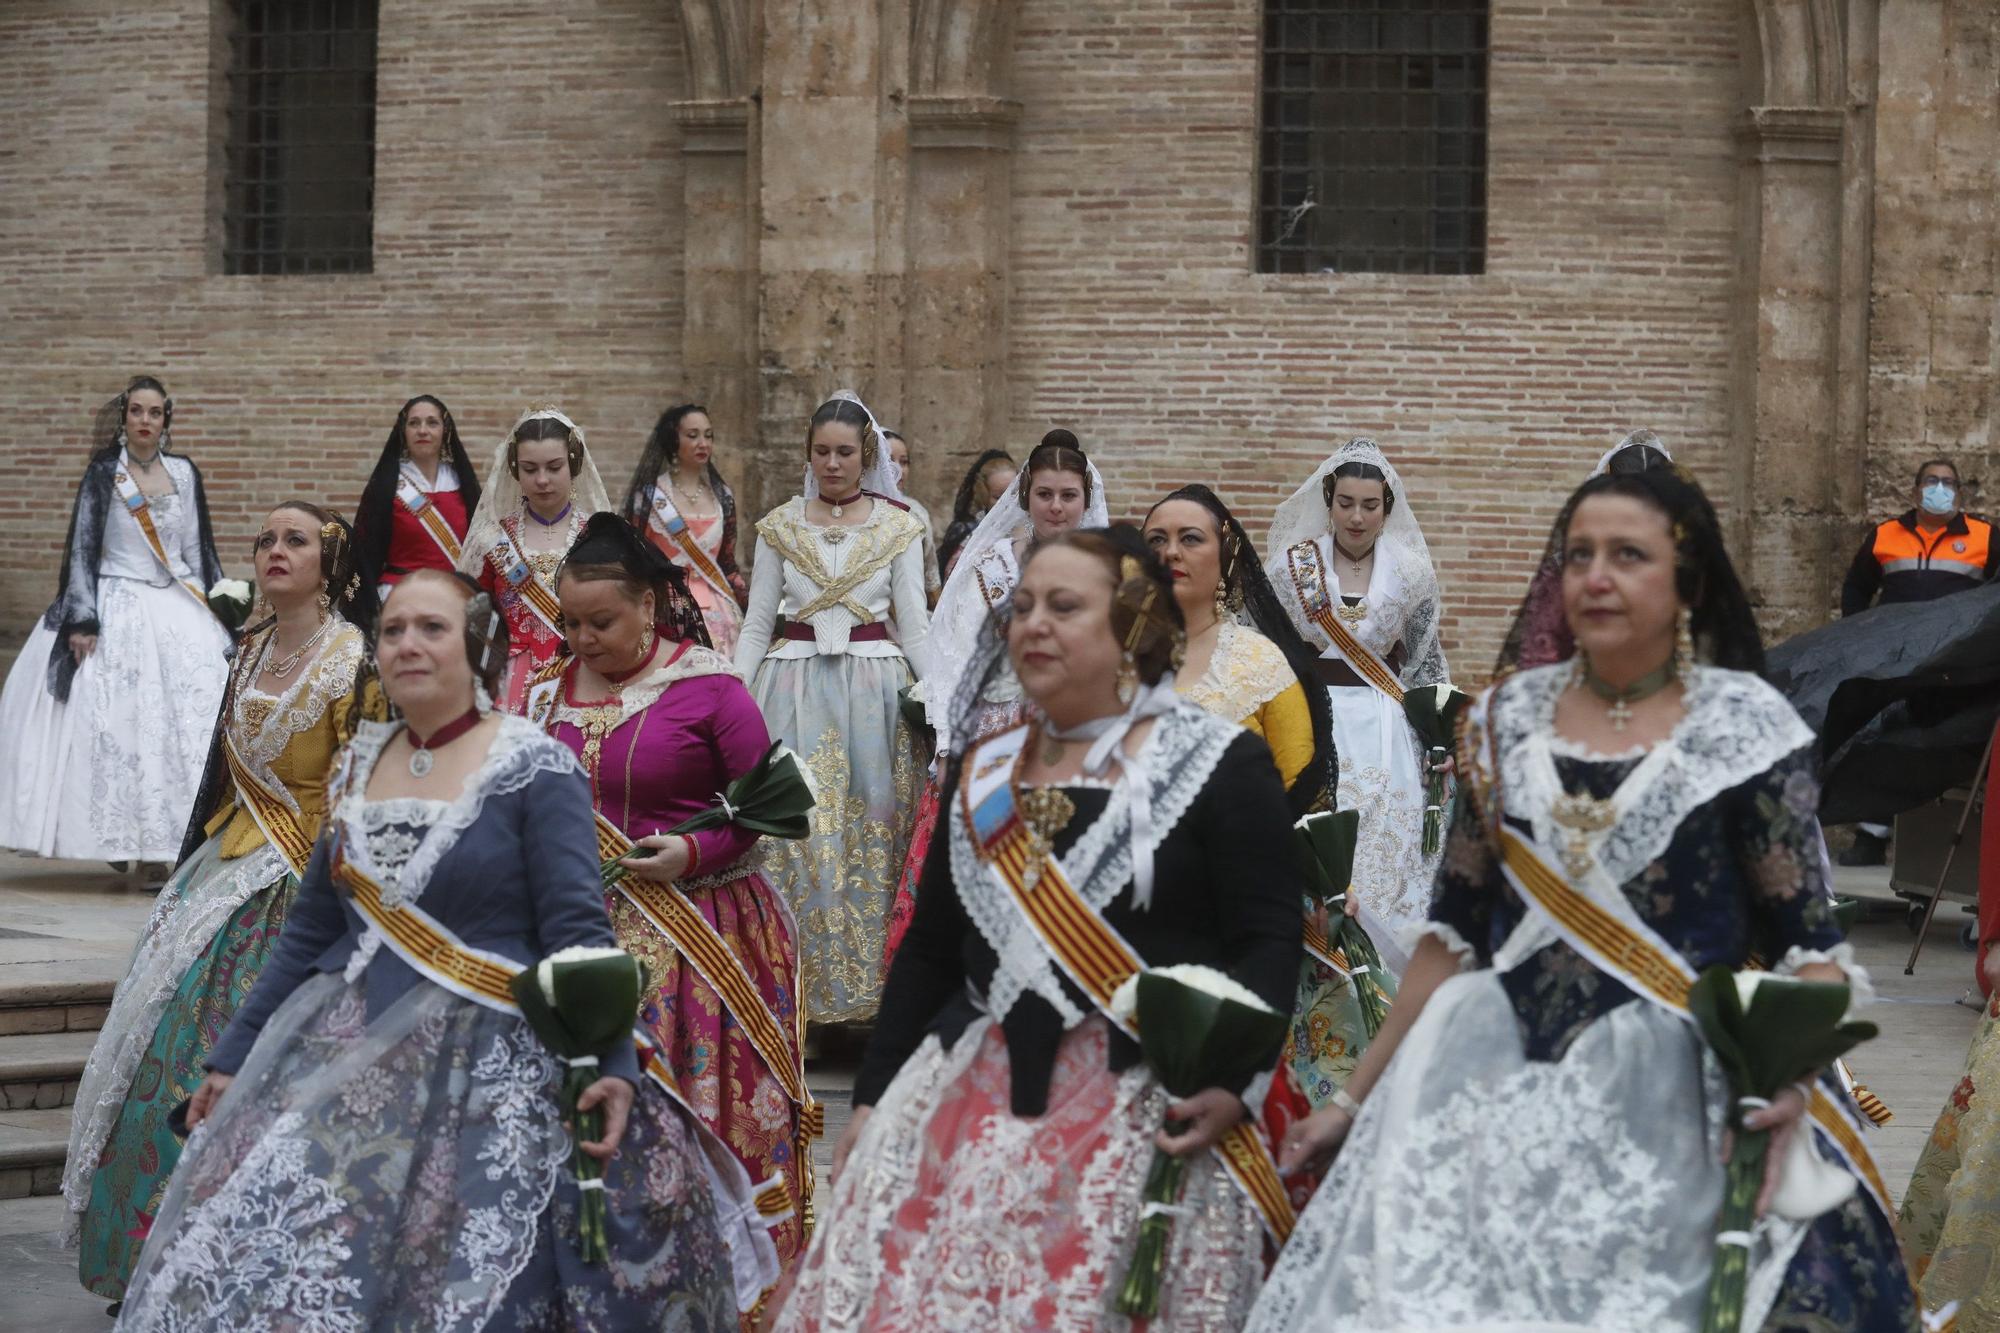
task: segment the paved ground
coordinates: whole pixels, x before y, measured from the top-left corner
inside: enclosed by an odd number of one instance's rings
[[[1882,1026],[1882,1037],[1856,1061],[1858,1073],[1898,1114],[1873,1143],[1892,1189],[1906,1181],[1941,1101],[1959,1073],[1978,1014],[1957,1003],[1968,987],[1971,963],[1954,939],[1961,916],[1941,913],[1934,937],[1913,978],[1902,974],[1910,939],[1898,913],[1863,923],[1856,933],[1856,943],[1882,998],[1871,1016]],[[0,988],[14,981],[121,973],[133,939],[152,903],[151,896],[122,888],[108,870],[35,862],[0,854]],[[37,1333],[99,1333],[109,1327],[104,1304],[76,1286],[73,1257],[60,1252],[52,1239],[61,1212],[59,1199],[0,1200],[0,1329],[33,1329]],[[820,1170],[846,1116],[846,1089],[852,1073],[852,1052],[836,1051],[812,1070],[810,1081],[829,1104],[829,1135],[821,1150]],[[1843,872],[1843,890],[1875,896],[1885,893],[1880,873]]]

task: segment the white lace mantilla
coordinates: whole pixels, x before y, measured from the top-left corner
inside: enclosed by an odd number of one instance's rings
[[[384,901],[393,907],[420,899],[439,860],[477,820],[488,798],[522,790],[541,772],[580,772],[575,756],[566,746],[546,735],[524,718],[506,714],[482,764],[468,777],[458,798],[446,804],[399,869],[390,874],[377,862],[369,844],[365,792],[373,768],[390,739],[403,728],[401,723],[363,722],[350,743],[346,761],[334,784],[337,790],[329,822],[338,821],[347,855],[383,888]]]
[[[1360,603],[1363,619],[1347,627],[1358,642],[1386,660],[1400,643],[1407,654],[1399,676],[1407,688],[1447,682],[1449,668],[1439,640],[1440,596],[1436,575],[1425,559],[1386,534],[1377,542],[1370,584]],[[1267,573],[1285,611],[1306,641],[1324,657],[1339,657],[1322,630],[1307,616],[1291,566],[1291,550],[1280,550],[1267,566]],[[1337,600],[1342,591],[1334,574],[1338,557],[1331,534],[1324,534],[1302,546],[1316,547],[1325,573],[1327,597]]]
[[[961,809],[950,814],[950,852],[954,884],[968,915],[999,959],[982,1008],[1001,1022],[1022,994],[1029,991],[1049,1002],[1068,1029],[1089,1015],[1073,1003],[1063,987],[1059,968],[1008,892],[978,856]],[[1152,779],[1152,835],[1148,853],[1154,853],[1197,799],[1229,744],[1243,731],[1238,726],[1185,703],[1158,720],[1139,752]],[[1101,912],[1132,883],[1134,845],[1129,806],[1129,780],[1121,777],[1113,787],[1104,810],[1062,859],[1066,874],[1082,899],[1095,911]]]
[[[1686,714],[1668,736],[1649,749],[1612,797],[1615,818],[1609,828],[1590,836],[1590,851],[1613,884],[1628,884],[1665,851],[1679,825],[1693,812],[1813,741],[1813,733],[1775,688],[1753,674],[1698,666],[1686,683]],[[1544,847],[1561,846],[1552,808],[1565,792],[1554,759],[1554,712],[1558,698],[1571,680],[1569,663],[1523,671],[1490,690],[1476,705],[1475,723],[1487,737],[1497,761],[1499,799],[1507,815],[1528,821]]]

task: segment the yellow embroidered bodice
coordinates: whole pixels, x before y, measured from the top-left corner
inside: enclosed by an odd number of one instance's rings
[[[1310,762],[1315,748],[1307,696],[1293,669],[1277,646],[1255,629],[1226,621],[1222,626],[1207,669],[1200,680],[1180,693],[1208,713],[1234,721],[1264,739],[1272,752],[1282,778],[1288,789]]]
[[[316,657],[290,686],[275,697],[255,689],[256,676],[261,673],[268,634],[239,647],[243,665],[234,689],[227,724],[238,757],[296,809],[301,830],[316,837],[326,811],[326,784],[336,755],[352,734],[348,703],[365,647],[361,631],[342,622],[333,629]],[[222,804],[206,826],[208,835],[222,834],[220,854],[226,860],[246,855],[265,843],[264,835],[229,783]]]

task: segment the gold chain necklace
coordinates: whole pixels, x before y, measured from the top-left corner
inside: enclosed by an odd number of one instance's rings
[[[300,666],[306,655],[323,637],[332,623],[331,617],[322,617],[316,630],[297,651],[282,659],[268,663],[265,669],[274,677],[281,680],[289,676]],[[268,653],[276,650],[278,635],[274,628]]]

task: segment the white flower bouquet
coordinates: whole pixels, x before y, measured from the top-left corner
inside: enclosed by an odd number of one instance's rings
[[[218,580],[207,590],[206,601],[211,610],[233,634],[247,621],[255,599],[254,590],[248,582],[239,579],[223,578]]]
[[[601,946],[571,946],[555,953],[513,978],[510,991],[535,1034],[567,1067],[558,1102],[573,1135],[572,1165],[580,1190],[579,1226],[581,1258],[588,1263],[603,1263],[608,1254],[601,1164],[580,1149],[582,1143],[602,1138],[604,1128],[601,1110],[579,1110],[578,1101],[585,1090],[600,1077],[600,1058],[633,1041],[633,1029],[648,980],[645,967],[620,948]]]
[[[1273,1064],[1289,1025],[1289,1015],[1274,1011],[1261,998],[1216,968],[1185,963],[1146,970],[1127,979],[1112,996],[1111,1009],[1123,1021],[1135,1022],[1144,1059],[1170,1095],[1181,1100],[1209,1087],[1240,1088]],[[1143,1192],[1139,1242],[1116,1304],[1119,1312],[1136,1317],[1157,1316],[1161,1278],[1174,1210],[1184,1181],[1185,1161],[1156,1150]],[[1170,1122],[1168,1132],[1178,1132],[1179,1126]]]

